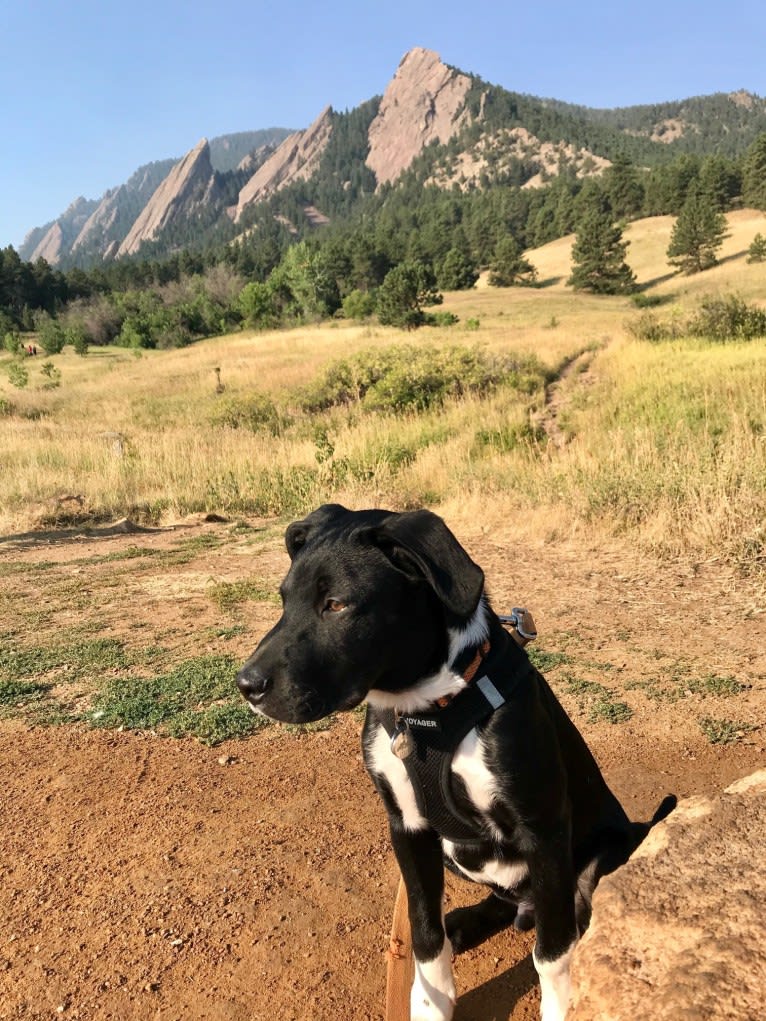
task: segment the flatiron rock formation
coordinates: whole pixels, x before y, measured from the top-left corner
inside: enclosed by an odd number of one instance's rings
[[[698,796],[683,800],[665,821],[656,826],[626,865],[602,881],[594,894],[592,923],[575,952],[572,969],[574,1004],[567,1021],[756,1021],[764,1016],[766,995],[766,874],[762,866],[766,837],[766,770],[762,770],[728,787],[718,798]]]
[[[234,215],[235,222],[239,220],[244,209],[251,204],[262,200],[294,181],[308,179],[317,168],[332,131],[332,109],[328,105],[309,128],[289,135],[263,163],[240,191]]]
[[[148,203],[141,212],[119,248],[118,255],[134,254],[143,242],[155,239],[162,230],[175,221],[184,219],[197,208],[206,205],[215,191],[215,175],[211,164],[209,143],[204,138],[177,163],[155,191]]]
[[[466,96],[471,86],[471,78],[443,64],[437,53],[417,46],[405,55],[384,94],[378,112],[369,129],[370,150],[366,162],[380,183],[393,181],[406,169],[425,146],[434,141],[445,143],[459,130]]]
[[[80,197],[70,204],[62,216],[39,231],[29,254],[24,253],[23,257],[28,258],[32,262],[40,258],[44,259],[54,265],[71,242],[78,234],[98,203],[94,201]]]

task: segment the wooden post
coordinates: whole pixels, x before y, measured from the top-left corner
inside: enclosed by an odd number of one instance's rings
[[[410,996],[414,973],[414,964],[412,955],[411,934],[408,911],[408,899],[405,885],[400,875],[393,916],[389,949],[387,955],[387,979],[385,1021],[410,1021]]]

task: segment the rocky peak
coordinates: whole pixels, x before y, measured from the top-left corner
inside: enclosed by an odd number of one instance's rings
[[[252,203],[261,201],[293,181],[307,179],[316,169],[332,132],[332,108],[327,106],[309,128],[290,134],[259,167],[240,192],[234,215],[234,220],[239,220],[244,209]]]
[[[755,105],[757,97],[752,93],[743,89],[728,94],[728,98],[736,105],[744,108],[751,111]]]
[[[51,265],[55,265],[59,260],[61,253],[63,242],[63,232],[59,222],[56,220],[44,234],[35,247],[30,256],[30,261],[34,262],[38,259],[43,258]]]
[[[153,240],[164,228],[177,219],[187,215],[199,204],[209,199],[214,186],[214,173],[210,158],[210,149],[207,139],[203,139],[176,164],[158,187],[134,223],[130,231],[118,249],[118,255],[132,254],[137,251],[143,241]]]
[[[472,79],[446,66],[437,53],[417,46],[405,55],[385,92],[377,115],[371,124],[369,132],[370,150],[366,162],[380,183],[394,180],[431,141],[446,143],[460,127],[465,99]]]

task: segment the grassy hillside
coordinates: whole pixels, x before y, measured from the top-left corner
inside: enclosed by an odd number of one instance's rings
[[[408,334],[376,326],[340,322],[288,331],[226,336],[168,353],[94,349],[83,359],[68,350],[48,360],[61,372],[61,386],[45,390],[44,356],[24,361],[31,377],[25,390],[11,387],[0,357],[0,495],[3,532],[59,522],[84,522],[128,514],[160,521],[204,509],[232,515],[297,515],[326,499],[403,508],[426,504],[468,521],[513,528],[541,539],[586,530],[591,538],[626,530],[655,551],[694,557],[723,554],[751,567],[764,558],[766,491],[766,349],[763,341],[717,345],[693,339],[654,344],[633,340],[625,325],[639,314],[629,299],[575,295],[565,287],[572,239],[563,239],[530,254],[547,286],[539,289],[487,289],[445,295],[444,307],[461,317],[457,326]],[[764,266],[748,266],[743,255],[756,230],[766,232],[764,216],[746,211],[732,214],[722,265],[695,278],[670,277],[664,258],[671,221],[660,217],[631,224],[629,259],[647,290],[682,308],[692,308],[704,293],[731,290],[750,300],[766,301]],[[316,412],[319,390],[344,377],[348,402]],[[438,389],[451,374],[453,392],[484,373],[494,384],[439,401]],[[391,372],[360,402],[363,375],[388,360]],[[372,353],[342,373],[331,367],[359,351]]]

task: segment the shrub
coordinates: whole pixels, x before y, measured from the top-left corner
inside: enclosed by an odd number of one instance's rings
[[[639,317],[626,323],[626,328],[631,335],[640,340],[655,342],[677,339],[688,332],[685,322],[678,317],[662,319],[655,313],[645,309]]]
[[[640,309],[644,309],[659,306],[663,301],[663,297],[660,295],[652,295],[641,292],[630,295],[631,300],[636,307]]]
[[[255,392],[246,395],[229,397],[219,401],[211,412],[210,421],[214,425],[237,429],[246,429],[254,432],[267,431],[274,435],[278,435],[287,423],[273,401],[264,394]]]
[[[367,410],[392,412],[421,411],[440,405],[448,398],[457,398],[472,393],[483,395],[490,393],[503,383],[529,393],[545,381],[545,372],[535,358],[517,359],[491,356],[480,350],[454,346],[446,348],[420,348],[413,345],[403,345],[363,352],[330,365],[320,380],[303,394],[302,405],[305,411],[316,412],[332,407],[359,403]]]
[[[374,313],[376,305],[376,297],[373,291],[352,290],[343,300],[342,307],[344,315],[348,318],[358,320],[364,319],[370,316]]]
[[[704,300],[699,310],[692,318],[689,324],[689,331],[692,335],[720,342],[735,340],[750,340],[754,338],[766,336],[766,311],[756,306],[749,306],[740,298],[734,295],[715,297]]]
[[[7,370],[8,379],[11,384],[18,389],[23,389],[28,385],[29,375],[26,366],[19,361],[15,361],[8,365]]]
[[[459,317],[455,314],[448,311],[440,311],[427,314],[425,320],[427,325],[439,327],[449,327],[459,323]]]
[[[46,312],[36,313],[34,319],[37,332],[38,340],[48,355],[60,353],[65,345],[66,337],[60,323]]]
[[[20,355],[22,346],[20,337],[18,333],[14,331],[9,331],[4,334],[3,343],[4,349],[14,356]]]

